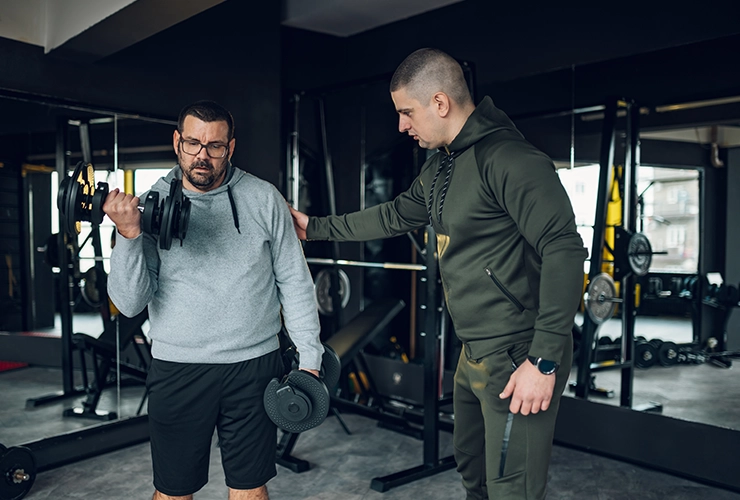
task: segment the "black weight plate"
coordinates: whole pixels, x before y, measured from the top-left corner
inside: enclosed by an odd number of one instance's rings
[[[154,235],[159,235],[161,208],[159,202],[159,193],[152,190],[147,193],[145,198],[142,216],[142,222],[144,231],[149,234]]]
[[[61,202],[64,207],[59,207],[64,223],[63,228],[69,236],[77,236],[80,232],[80,214],[84,196],[82,191],[86,183],[87,169],[83,167],[83,162],[78,162],[71,177],[67,179],[64,191],[64,198]]]
[[[633,273],[638,276],[643,276],[648,273],[652,260],[652,250],[651,245],[647,237],[641,233],[636,233],[632,235],[628,244],[628,262]]]
[[[329,404],[329,394],[325,384],[317,377],[308,372],[301,370],[293,370],[281,385],[275,378],[270,382],[264,392],[263,401],[265,409],[270,419],[283,431],[291,433],[300,433],[320,425],[325,419],[328,414]],[[280,412],[280,404],[278,400],[278,392],[285,383],[292,386],[295,393],[305,396],[310,402],[311,411],[307,418],[300,421],[292,421]]]
[[[90,221],[94,224],[98,225],[102,222],[105,214],[102,208],[109,193],[109,187],[107,183],[103,182],[99,182],[95,191],[92,197],[92,200],[90,216]]]
[[[159,240],[159,247],[165,250],[169,250],[171,247],[175,221],[174,207],[175,205],[175,193],[176,193],[179,181],[177,179],[173,179],[170,184],[170,188],[168,196],[164,199],[160,225]]]
[[[186,236],[187,231],[189,222],[190,212],[191,203],[189,198],[183,195],[180,207],[178,221],[177,220],[176,237],[181,240],[181,245]]]
[[[679,350],[677,345],[673,342],[669,341],[665,341],[658,349],[658,360],[659,364],[666,367],[671,366],[678,364],[679,360],[679,355],[678,357]]]
[[[22,447],[11,447],[4,452],[0,458],[0,474],[2,474],[2,478],[0,478],[0,499],[5,500],[20,500],[29,492],[36,478],[36,467],[35,460],[32,453],[28,448]]]
[[[337,384],[339,380],[341,371],[341,360],[334,350],[329,346],[323,343],[324,353],[322,357],[321,376],[328,390],[332,390]]]
[[[634,356],[635,356],[634,361],[635,365],[639,368],[650,368],[657,362],[657,351],[654,346],[646,342],[639,342],[635,345]]]
[[[648,342],[648,343],[654,346],[657,351],[660,348],[663,343],[664,342],[660,339],[653,339]]]

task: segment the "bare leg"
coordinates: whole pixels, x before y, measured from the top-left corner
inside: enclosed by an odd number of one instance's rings
[[[265,485],[258,488],[246,490],[237,490],[229,488],[229,500],[269,500],[269,498],[266,485]]]
[[[193,495],[179,496],[172,496],[166,495],[160,492],[155,490],[155,492],[152,500],[193,500]]]

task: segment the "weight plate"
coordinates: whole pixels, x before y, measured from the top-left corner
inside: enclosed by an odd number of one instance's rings
[[[168,196],[164,199],[159,235],[159,246],[161,249],[168,250],[171,248],[172,238],[174,229],[175,219],[174,209],[175,203],[175,194],[177,191],[178,183],[178,179],[171,179],[170,188]]]
[[[57,199],[57,204],[63,224],[63,228],[68,235],[77,236],[81,230],[81,221],[91,221],[93,208],[103,194],[107,195],[107,184],[102,182],[100,187],[101,191],[96,198],[96,192],[94,178],[94,169],[92,165],[78,162],[71,176],[62,180]],[[102,221],[102,203],[98,204],[95,215]]]
[[[35,460],[31,451],[25,447],[11,447],[4,452],[0,458],[0,474],[2,474],[2,478],[0,478],[0,499],[5,500],[20,500],[29,492],[36,478],[36,467]]]
[[[589,285],[585,299],[585,306],[590,317],[597,324],[603,323],[613,315],[616,305],[615,301],[616,297],[616,288],[613,279],[609,274],[601,273],[594,278]]]
[[[322,379],[329,390],[332,390],[337,384],[340,378],[341,366],[341,360],[334,350],[326,344],[323,344],[324,349],[324,353],[322,357],[322,362],[320,374]]]
[[[285,378],[283,383],[278,383],[277,379],[273,379],[268,385],[263,396],[264,407],[270,419],[283,431],[291,433],[300,433],[320,425],[325,419],[328,414],[330,398],[326,385],[317,377],[308,372],[300,370],[294,370]],[[286,384],[292,386],[292,393],[284,393],[280,399],[285,398],[296,403],[295,411],[286,415],[279,410],[287,406],[279,400],[278,391],[285,390]],[[310,409],[303,419],[296,421],[293,416],[300,414],[303,406],[300,402],[300,398],[304,398],[309,402],[305,406]]]
[[[652,260],[652,250],[651,245],[647,237],[641,233],[636,233],[631,236],[628,245],[628,259],[629,265],[633,273],[638,276],[643,276],[648,273]]]
[[[102,305],[100,290],[100,285],[103,280],[99,280],[98,271],[96,267],[92,267],[83,274],[82,281],[82,285],[80,288],[82,298],[90,307],[97,308]]]
[[[177,226],[176,236],[181,242],[185,239],[188,227],[190,214],[191,203],[190,199],[186,196],[182,195]]]
[[[160,219],[162,208],[159,203],[159,193],[152,190],[148,192],[144,202],[144,209],[142,215],[143,230],[147,233],[155,236],[159,234],[161,219]]]
[[[99,182],[93,195],[90,207],[90,214],[89,219],[93,224],[98,225],[102,222],[105,214],[102,208],[109,193],[109,187],[107,183],[103,182]]]
[[[330,293],[331,285],[331,270],[327,269],[323,269],[316,275],[315,284],[315,291],[319,312],[324,315],[332,315],[334,311],[332,297]],[[342,308],[346,307],[349,301],[350,295],[350,281],[348,275],[342,270],[338,269],[339,285],[339,294]]]
[[[658,349],[658,361],[661,365],[666,367],[671,366],[678,364],[679,360],[678,354],[679,352],[678,346],[674,342],[668,341],[664,341]]]
[[[635,345],[634,356],[635,354],[634,364],[639,368],[649,368],[656,363],[658,355],[656,348],[651,344],[647,342],[639,342]]]

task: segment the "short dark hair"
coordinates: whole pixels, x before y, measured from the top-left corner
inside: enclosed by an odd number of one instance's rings
[[[234,137],[234,121],[230,112],[216,102],[208,100],[201,100],[184,107],[181,111],[178,120],[178,132],[182,133],[185,117],[192,116],[204,122],[226,121],[228,128],[228,141]]]
[[[459,104],[465,104],[472,103],[471,95],[460,64],[453,58],[441,50],[432,48],[422,48],[409,55],[398,67],[392,77],[389,91],[394,92],[406,88],[410,95],[424,104],[437,92],[443,92]]]

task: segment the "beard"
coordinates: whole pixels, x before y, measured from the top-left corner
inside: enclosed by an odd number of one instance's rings
[[[217,165],[210,159],[207,160],[195,159],[190,163],[186,163],[187,158],[180,152],[179,160],[183,174],[193,186],[201,190],[207,190],[217,187],[217,182],[223,179],[225,175],[227,159],[218,160],[219,164]],[[203,170],[195,170],[197,169],[205,169]]]

